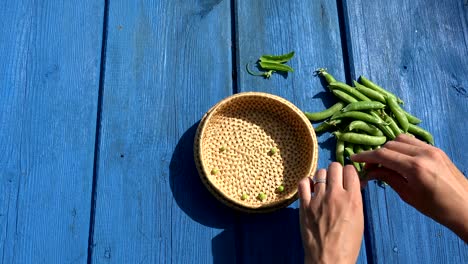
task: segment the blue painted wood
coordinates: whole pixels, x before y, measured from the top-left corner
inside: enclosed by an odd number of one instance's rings
[[[0,191],[0,263],[86,263],[87,257],[95,136],[99,81],[100,54],[103,22],[103,3],[94,1],[69,2],[65,1],[2,1],[0,10]]]
[[[193,140],[198,122],[205,112],[218,101],[232,93],[231,28],[230,1],[201,1],[144,0],[140,1],[109,1],[108,33],[102,111],[101,141],[99,145],[99,166],[97,175],[93,262],[142,263],[235,263],[235,218],[232,211],[217,201],[205,188],[198,177],[193,158]]]
[[[351,75],[356,77],[363,74],[400,96],[406,103],[404,107],[423,120],[422,126],[433,133],[436,145],[445,151],[465,175],[468,167],[467,140],[468,124],[465,119],[468,114],[468,44],[468,8],[464,1],[439,1],[435,0],[399,1],[345,1],[345,17],[348,27],[349,53],[351,64]],[[396,193],[389,188],[383,189],[371,183],[366,194],[367,213],[369,226],[368,240],[371,245],[372,261],[376,263],[468,263],[468,246],[450,231],[421,214],[400,200]]]
[[[337,7],[334,1],[253,1],[236,1],[237,43],[237,64],[239,91],[262,91],[278,95],[287,99],[305,111],[320,111],[335,103],[336,99],[329,93],[319,78],[312,75],[317,68],[324,67],[334,73],[337,79],[344,80],[344,67]],[[303,252],[300,238],[298,214],[298,202],[294,202],[290,207],[268,215],[250,216],[240,216],[238,228],[242,234],[240,246],[242,250],[241,261],[247,263],[299,263],[303,261]],[[247,63],[254,63],[263,54],[282,54],[293,50],[297,55],[288,63],[296,71],[285,76],[275,74],[268,80],[248,74],[245,69]],[[319,168],[326,168],[334,158],[335,139],[328,133],[318,137],[319,145]],[[363,242],[358,262],[366,263],[366,250]]]

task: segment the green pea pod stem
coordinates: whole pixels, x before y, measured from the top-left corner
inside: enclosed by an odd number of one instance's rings
[[[344,152],[346,156],[350,158],[351,156],[355,154],[353,150],[353,148],[348,146],[349,147],[345,147]],[[359,173],[361,172],[361,165],[357,162],[352,162],[354,166]]]
[[[324,78],[328,84],[335,82],[336,82],[336,79],[323,68],[320,68],[316,70],[315,73]]]
[[[386,104],[386,100],[384,95],[383,94],[365,86],[360,84],[356,81],[353,81],[355,88],[363,94],[369,98],[373,100],[378,101],[382,103]]]
[[[345,105],[345,103],[341,102],[337,102],[337,103],[327,109],[323,111],[311,113],[312,112],[305,112],[306,117],[311,121],[318,121],[323,120],[331,116],[342,109]]]
[[[421,120],[408,112],[403,109],[402,110],[406,116],[408,120],[409,123],[417,125],[418,124],[422,122],[422,120]]]
[[[403,101],[395,95],[371,81],[365,77],[364,76],[360,76],[360,82],[365,86],[381,93],[386,96],[395,98],[395,99],[399,104],[403,104]]]
[[[386,124],[380,117],[369,114],[363,112],[355,111],[351,111],[347,112],[342,112],[331,117],[331,120],[337,119],[348,118],[352,118],[352,119],[364,121],[368,123],[377,124]]]
[[[270,70],[266,72],[255,72],[250,69],[249,63],[247,64],[246,65],[246,69],[249,74],[255,76],[261,76],[267,79],[269,79],[273,73],[274,72],[276,71]]]
[[[333,90],[336,89],[338,89],[347,93],[360,100],[361,101],[370,101],[372,100],[360,92],[356,89],[350,86],[345,83],[341,82],[335,82],[329,84],[329,88]]]
[[[280,55],[265,55],[261,56],[259,60],[264,62],[283,63],[288,61],[294,57],[295,52],[293,51],[291,52],[286,54]]]
[[[385,107],[385,105],[379,102],[375,101],[359,101],[347,105],[347,106],[341,109],[342,112],[353,111],[372,110],[377,109],[381,109]]]
[[[343,167],[344,165],[344,151],[345,145],[344,141],[340,140],[337,140],[336,145],[335,153],[336,159]]]
[[[377,145],[381,145],[385,143],[387,139],[385,136],[372,136],[364,134],[349,132],[341,133],[343,132],[336,131],[333,134],[338,138],[336,139],[341,140],[355,144],[370,145],[372,146]]]
[[[345,102],[348,103],[358,102],[358,100],[352,96],[345,92],[340,90],[332,90],[333,93],[336,97]]]
[[[270,62],[260,61],[259,63],[260,67],[266,70],[271,70],[287,72],[292,72],[294,71],[291,67],[287,65],[274,62]]]
[[[432,134],[420,127],[416,125],[410,124],[409,123],[408,131],[416,136],[418,136],[427,142],[432,145],[434,145],[434,140]]]
[[[384,134],[380,129],[373,125],[360,120],[354,120],[348,125],[348,129],[349,131],[358,130],[365,132],[370,135],[377,136],[384,136]]]
[[[388,115],[387,114],[384,120],[388,123],[390,128],[395,136],[395,137],[402,133],[404,133],[403,132],[397,124],[393,118]]]
[[[409,123],[407,118],[401,107],[400,107],[396,101],[393,97],[387,97],[387,104],[389,107],[394,116],[395,116],[396,120],[400,126],[402,128],[403,132],[407,132]]]

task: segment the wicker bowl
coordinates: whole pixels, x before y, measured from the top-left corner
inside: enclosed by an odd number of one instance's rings
[[[297,184],[300,179],[310,176],[316,170],[318,155],[317,140],[312,126],[303,113],[294,105],[283,98],[269,94],[256,92],[246,92],[231,96],[221,101],[210,109],[202,119],[197,130],[194,146],[194,154],[197,167],[202,181],[211,193],[219,200],[230,207],[247,212],[268,212],[287,206],[297,199]],[[283,192],[278,190],[278,186],[284,186]],[[261,200],[260,193],[264,194]]]

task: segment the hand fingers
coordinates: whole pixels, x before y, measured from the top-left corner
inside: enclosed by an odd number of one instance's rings
[[[404,134],[400,134],[393,140],[396,141],[421,147],[427,147],[430,146],[426,143],[414,137]]]
[[[387,168],[391,168],[400,173],[408,172],[411,168],[410,156],[397,152],[387,148],[381,148],[374,151],[364,151],[360,153],[351,156],[351,160],[355,162],[361,162],[379,164]]]
[[[298,185],[298,191],[300,200],[300,204],[304,206],[304,207],[308,207],[309,203],[311,199],[311,179],[308,177],[301,179]]]
[[[343,189],[343,169],[341,164],[337,162],[333,162],[329,165],[328,170],[326,178],[327,176],[327,189],[339,188]]]
[[[398,141],[389,141],[382,147],[401,153],[410,156],[416,156],[421,153],[422,149],[420,146]]]
[[[391,186],[397,193],[401,193],[404,192],[407,187],[407,179],[402,176],[396,172],[386,168],[377,168],[368,172],[369,181],[370,180],[375,179],[384,181],[385,182]]]
[[[346,165],[343,169],[343,186],[345,190],[350,191],[359,191],[360,189],[360,184],[359,177],[356,170],[354,166],[350,165]]]
[[[326,186],[326,183],[324,182],[316,182],[318,183],[314,183],[314,198],[319,197],[320,197],[324,194]],[[327,180],[327,172],[325,169],[321,169],[317,171],[314,177],[314,179],[315,181],[320,180]]]

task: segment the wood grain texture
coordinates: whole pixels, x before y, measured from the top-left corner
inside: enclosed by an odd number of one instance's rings
[[[2,1],[0,7],[0,189],[0,263],[86,263],[87,254],[96,122],[99,82],[100,52],[103,23],[103,4],[93,1],[81,1],[77,3],[54,1]]]
[[[345,76],[337,7],[334,1],[281,1],[277,0],[257,1],[236,1],[237,64],[239,91],[262,91],[278,95],[287,99],[305,111],[320,111],[333,104],[337,101],[327,90],[325,86],[318,77],[313,77],[313,72],[318,68],[322,67],[327,68],[338,80],[344,80]],[[303,252],[299,229],[298,202],[294,202],[290,207],[268,215],[250,216],[240,216],[238,229],[241,234],[239,245],[242,251],[240,261],[247,263],[299,263],[303,261]],[[268,80],[247,74],[245,67],[247,63],[254,63],[262,54],[283,54],[294,50],[297,54],[288,64],[296,71],[285,76],[275,74]],[[318,137],[319,145],[319,168],[326,168],[334,158],[335,138],[327,133]],[[358,263],[366,263],[366,250],[363,242]]]
[[[230,1],[199,1],[146,0],[142,1],[109,1],[108,35],[102,109],[102,120],[99,165],[97,176],[93,263],[201,263],[235,261],[234,219],[232,211],[218,202],[200,182],[193,158],[193,140],[198,122],[205,112],[218,101],[232,93],[231,29]]]
[[[364,75],[400,96],[406,102],[405,108],[423,120],[422,127],[433,133],[436,145],[445,151],[466,176],[468,165],[468,155],[466,151],[468,140],[466,117],[468,113],[468,31],[467,27],[468,9],[464,1],[373,1],[361,0],[359,1],[345,1],[345,12],[348,28],[349,52],[353,77]],[[369,236],[372,247],[372,261],[376,263],[468,263],[468,246],[447,229],[422,215],[404,203],[390,187],[383,189],[371,183],[366,194],[367,213],[370,232]]]

